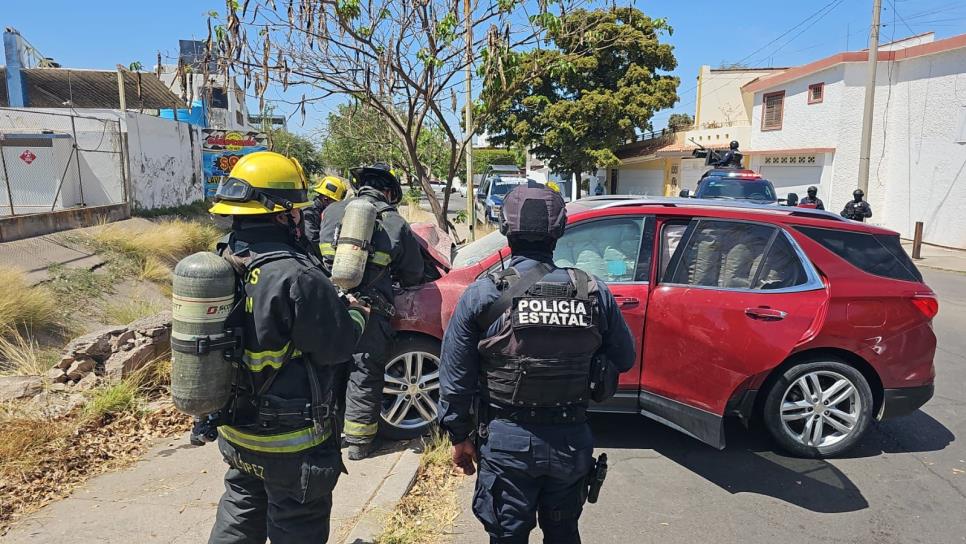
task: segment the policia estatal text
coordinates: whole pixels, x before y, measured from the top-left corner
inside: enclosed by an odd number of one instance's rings
[[[424,261],[421,248],[409,226],[395,208],[402,198],[401,184],[383,163],[368,167],[353,169],[352,173],[357,191],[355,196],[329,205],[325,210],[316,242],[320,250],[326,269],[331,273],[341,226],[345,217],[347,207],[356,199],[366,199],[376,207],[375,229],[368,243],[369,255],[361,282],[353,292],[371,305],[370,321],[349,370],[344,423],[345,439],[349,446],[348,457],[353,460],[365,458],[371,451],[378,426],[382,404],[386,360],[393,334],[389,321],[395,312],[393,285],[394,280],[404,287],[420,284],[424,277]]]
[[[479,441],[479,473],[472,507],[493,543],[525,543],[538,520],[546,543],[563,544],[580,542],[577,522],[588,494],[596,491],[602,471],[589,478],[593,464],[593,438],[585,417],[589,399],[602,400],[616,389],[618,373],[631,369],[635,355],[633,339],[606,284],[578,269],[554,267],[551,253],[566,224],[566,213],[561,195],[536,183],[514,189],[505,199],[501,229],[508,239],[512,255],[509,269],[483,277],[470,286],[460,299],[444,335],[441,357],[441,392],[439,421],[454,445],[454,462],[470,475],[478,452],[474,437]],[[609,392],[598,399],[601,383]],[[475,401],[479,422],[471,414]]]
[[[238,357],[232,399],[217,422],[219,447],[229,468],[225,478],[225,487],[209,542],[214,544],[255,543],[321,543],[328,538],[333,489],[343,469],[333,414],[339,410],[332,390],[336,365],[348,361],[366,326],[367,309],[341,297],[299,240],[300,209],[309,205],[304,174],[297,161],[272,152],[258,152],[243,157],[219,186],[211,213],[233,217],[232,231],[218,246],[218,250],[235,268],[239,277],[237,318],[243,344]]]

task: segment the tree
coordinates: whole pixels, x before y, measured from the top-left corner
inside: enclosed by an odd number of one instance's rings
[[[676,113],[669,116],[667,125],[671,130],[675,132],[688,129],[694,125],[694,120],[688,113]]]
[[[280,129],[272,130],[270,138],[271,144],[271,150],[297,159],[301,164],[307,175],[319,174],[323,173],[323,165],[318,151],[314,143],[306,138]]]
[[[473,168],[475,174],[483,174],[489,165],[495,164],[524,166],[524,160],[517,151],[509,149],[487,148],[473,149]]]
[[[558,19],[551,9],[563,14],[574,0],[500,0],[476,3],[468,18],[474,39],[466,44],[463,0],[426,0],[401,2],[392,0],[305,0],[281,2],[274,0],[226,0],[226,14],[210,13],[207,60],[215,60],[226,75],[239,72],[260,98],[271,83],[279,83],[285,91],[294,85],[308,90],[296,104],[304,112],[307,104],[341,94],[377,112],[406,155],[414,177],[420,182],[440,225],[445,227],[449,193],[448,189],[441,204],[429,186],[430,171],[420,158],[420,144],[427,141],[426,131],[437,131],[449,152],[445,155],[445,178],[451,183],[477,125],[485,120],[486,110],[479,110],[475,126],[461,127],[455,95],[469,61],[485,79],[503,78],[510,67],[519,75],[516,82],[500,86],[507,94],[526,81],[525,73],[540,74],[546,67],[533,63],[526,65],[517,62],[517,51],[536,47],[550,29],[556,28]]]
[[[677,99],[678,78],[658,73],[673,70],[676,65],[672,47],[659,41],[663,33],[671,34],[672,30],[664,19],[652,19],[635,7],[569,11],[549,33],[553,49],[532,49],[517,61],[524,65],[534,63],[549,67],[549,72],[534,78],[522,71],[511,71],[506,81],[494,78],[485,84],[482,96],[483,104],[497,112],[484,124],[493,142],[500,145],[513,144],[530,148],[537,157],[548,162],[553,171],[579,177],[580,173],[600,167],[614,167],[621,163],[611,150],[651,129],[650,119],[656,111],[673,106]],[[506,99],[506,86],[516,87]],[[519,84],[519,78],[526,78],[525,83]]]

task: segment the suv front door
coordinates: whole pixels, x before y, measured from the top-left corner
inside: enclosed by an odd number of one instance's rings
[[[606,282],[622,311],[623,316],[635,339],[637,357],[633,368],[620,376],[618,396],[607,403],[593,406],[595,410],[636,412],[640,382],[645,313],[647,304],[655,220],[654,216],[626,215],[583,221],[569,225],[565,233],[557,243],[554,253],[554,261],[557,266],[578,268]]]
[[[644,413],[720,449],[724,447],[722,420],[730,398],[748,379],[781,364],[797,344],[808,339],[822,319],[828,295],[814,268],[784,229],[763,223],[699,218],[684,225],[672,223],[662,225],[660,283],[652,290],[647,315],[640,407]]]

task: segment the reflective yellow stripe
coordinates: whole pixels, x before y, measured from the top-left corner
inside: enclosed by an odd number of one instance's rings
[[[323,256],[333,256],[335,253],[335,248],[329,243],[320,243],[319,246],[320,251]]]
[[[366,325],[366,321],[364,316],[357,310],[353,309],[349,311],[350,317],[356,324],[361,332],[365,330]]]
[[[360,437],[374,436],[378,430],[378,423],[365,424],[354,422],[353,421],[345,420],[344,425],[344,430],[345,434]]]
[[[243,361],[252,372],[259,372],[263,370],[267,367],[278,369],[282,366],[285,358],[285,354],[290,346],[287,342],[283,347],[277,350],[273,350],[255,351],[245,350],[242,357]],[[293,350],[291,357],[296,357],[301,355],[301,351]]]
[[[388,253],[384,252],[376,251],[370,259],[370,262],[376,265],[381,266],[388,266],[391,261],[391,257]]]
[[[259,435],[247,433],[230,426],[224,425],[217,428],[219,434],[226,440],[237,446],[253,451],[272,453],[289,453],[298,452],[322,444],[332,435],[331,430],[327,427],[321,433],[316,430],[314,426],[299,430],[281,434],[269,435]]]

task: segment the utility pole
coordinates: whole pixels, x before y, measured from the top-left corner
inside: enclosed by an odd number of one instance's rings
[[[859,164],[858,186],[868,197],[871,149],[872,127],[876,81],[877,55],[879,40],[880,20],[881,0],[873,0],[872,24],[870,29],[868,58],[862,131]]]
[[[468,241],[475,241],[475,231],[476,227],[475,208],[476,198],[473,179],[472,135],[474,131],[472,123],[473,118],[472,105],[472,75],[473,53],[473,32],[471,0],[464,0],[465,35],[466,45],[465,90],[465,123],[464,136],[468,135],[467,147],[465,152],[466,156],[466,194],[467,220],[469,227]]]

